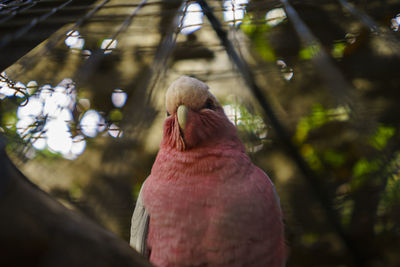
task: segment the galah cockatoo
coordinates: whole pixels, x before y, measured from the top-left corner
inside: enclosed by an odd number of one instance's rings
[[[132,220],[130,244],[149,259],[154,266],[284,266],[286,257],[283,222],[279,199],[272,183],[267,175],[260,169],[254,165],[246,154],[244,146],[238,138],[235,127],[226,116],[223,109],[206,84],[194,78],[183,76],[171,84],[166,93],[166,107],[168,116],[165,120],[161,145],[149,177],[145,180],[138,197]]]

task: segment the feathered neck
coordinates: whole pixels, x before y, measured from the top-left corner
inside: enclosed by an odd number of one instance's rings
[[[209,149],[217,146],[224,147],[230,147],[244,152],[244,147],[243,145],[237,136],[236,128],[229,120],[224,113],[222,107],[215,111],[210,110],[190,111],[188,115],[188,122],[184,132],[180,129],[176,114],[172,115],[166,119],[164,125],[163,138],[160,149],[171,149],[179,151],[192,151],[204,148]]]

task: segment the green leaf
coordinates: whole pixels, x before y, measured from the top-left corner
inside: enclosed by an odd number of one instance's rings
[[[338,167],[342,166],[345,162],[346,161],[346,157],[345,154],[340,153],[330,149],[325,151],[324,150],[323,155],[324,161],[334,167]]]
[[[110,117],[111,121],[121,121],[123,117],[123,116],[122,112],[118,109],[115,109],[110,112]]]
[[[395,134],[396,130],[395,128],[390,126],[380,125],[374,135],[370,138],[369,142],[372,146],[378,150],[382,150],[387,144],[388,140]]]
[[[344,42],[337,42],[339,43],[335,43],[333,46],[331,53],[334,58],[342,58],[344,54],[344,51],[346,47],[346,43]]]
[[[312,45],[304,48],[299,51],[299,58],[302,60],[309,60],[316,56],[318,54],[319,54],[320,49],[319,45]]]

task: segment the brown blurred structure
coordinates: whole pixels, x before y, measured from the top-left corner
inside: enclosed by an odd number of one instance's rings
[[[31,183],[12,163],[2,147],[0,154],[1,189],[0,194],[0,209],[3,214],[3,218],[0,223],[0,262],[2,266],[151,266],[148,262],[115,235],[82,216],[67,209]]]

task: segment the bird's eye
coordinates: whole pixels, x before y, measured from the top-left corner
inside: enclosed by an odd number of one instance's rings
[[[168,118],[170,115],[170,114],[167,110],[166,114]]]
[[[211,109],[211,110],[215,110],[215,106],[212,100],[210,99],[208,99],[205,104],[204,108]]]

